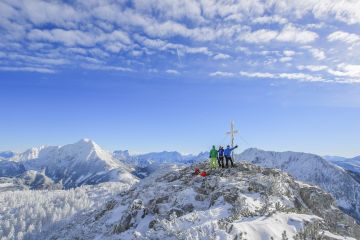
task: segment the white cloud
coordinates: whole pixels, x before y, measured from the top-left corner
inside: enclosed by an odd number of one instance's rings
[[[199,1],[185,0],[158,0],[148,1],[138,0],[134,0],[134,4],[136,9],[141,12],[148,13],[146,14],[151,14],[154,9],[157,11],[162,18],[171,19],[175,20],[188,19],[195,22],[201,22],[205,20],[201,13],[201,7]]]
[[[66,30],[60,29],[46,30],[42,30],[34,29],[36,30],[32,30],[28,35],[29,40],[38,40],[54,42],[60,42],[66,45],[71,46],[77,45],[90,46],[95,44],[94,38],[88,34],[84,32],[76,30]]]
[[[105,49],[113,53],[118,53],[123,50],[126,49],[126,45],[123,44],[119,42],[113,42],[105,44]]]
[[[301,73],[281,73],[277,75],[280,78],[293,79],[301,81],[309,81],[314,82],[318,81],[325,82],[325,80],[320,76],[315,76],[307,74]]]
[[[61,29],[43,30],[35,29],[28,33],[28,39],[37,41],[35,40],[54,42],[58,42],[68,46],[74,46],[78,45],[83,46],[92,46],[98,43],[102,43],[106,42],[107,45],[111,44],[117,46],[113,47],[109,47],[109,49],[115,52],[121,49],[126,45],[131,44],[131,41],[129,37],[125,32],[118,30],[114,31],[110,33],[106,33],[100,32],[101,33],[85,32],[77,30],[67,30]]]
[[[295,55],[297,53],[295,51],[289,50],[284,50],[283,53],[286,57],[291,57]]]
[[[337,31],[332,33],[327,36],[327,40],[331,42],[335,41],[339,41],[347,43],[355,43],[360,41],[360,35],[357,34],[340,31]]]
[[[288,1],[276,0],[272,1],[268,5],[268,9],[273,8],[275,13],[279,15],[289,15],[293,16],[298,19],[300,19],[310,15],[320,20],[327,20],[331,21],[334,19],[343,22],[347,24],[353,24],[360,23],[360,12],[357,10],[360,9],[360,1],[346,1],[348,0],[340,1],[327,0],[305,1]]]
[[[20,10],[32,23],[36,25],[40,25],[50,23],[54,24],[58,26],[76,26],[77,23],[82,20],[84,16],[82,12],[67,4],[56,2],[52,2],[32,0],[28,0],[19,2],[17,1],[9,2],[15,5],[15,7],[20,9]]]
[[[15,61],[19,61],[26,62],[32,64],[36,63],[36,64],[55,65],[63,65],[69,63],[66,59],[58,58],[51,58],[47,56],[31,56],[14,53],[11,53],[5,56],[7,57],[5,58],[10,59]]]
[[[260,29],[260,30],[249,32],[244,33],[239,36],[239,40],[242,40],[251,43],[266,43],[271,41],[275,39],[278,34],[278,32],[276,31],[264,29]]]
[[[276,75],[271,73],[265,72],[249,72],[241,71],[240,74],[242,76],[250,77],[261,78],[275,78],[276,76]]]
[[[309,50],[313,57],[318,60],[324,60],[326,57],[325,52],[319,49],[315,48],[309,48]]]
[[[213,72],[209,74],[209,76],[214,77],[233,77],[234,75],[234,73],[229,72],[217,71],[215,72]]]
[[[237,1],[198,0],[132,0],[130,5],[126,0],[115,1],[109,0],[82,0],[61,2],[40,0],[14,1],[7,0],[0,2],[0,50],[8,53],[17,51],[26,57],[7,58],[14,64],[18,62],[24,64],[33,62],[44,67],[72,63],[80,65],[86,62],[102,66],[111,63],[110,68],[121,71],[127,69],[111,65],[127,66],[136,62],[150,68],[158,67],[160,72],[164,73],[166,69],[171,68],[170,64],[160,67],[149,63],[158,62],[156,58],[167,58],[169,54],[156,54],[161,50],[179,57],[186,68],[190,67],[193,61],[228,59],[227,65],[242,63],[266,69],[276,61],[280,67],[297,68],[289,63],[296,56],[296,64],[302,64],[304,70],[315,72],[327,70],[334,76],[349,78],[356,75],[354,71],[341,67],[318,70],[320,66],[326,65],[328,61],[345,61],[345,57],[354,62],[357,58],[357,43],[360,43],[360,36],[356,31],[357,25],[349,26],[360,22],[360,1],[345,0],[341,1],[324,0],[288,1],[282,0],[260,1],[241,0]],[[334,40],[351,44],[354,50],[339,57],[340,44],[334,44],[334,49],[328,46]],[[304,44],[308,45],[306,56],[298,50]],[[346,32],[342,31],[343,24],[336,24],[340,21],[348,24]],[[314,42],[320,38],[327,38],[328,42]],[[338,29],[326,37],[325,33],[333,29]],[[321,60],[322,64],[317,67],[316,60]],[[310,53],[314,58],[305,59]]]
[[[179,75],[181,73],[179,71],[172,69],[168,69],[167,68],[166,73],[175,75]]]
[[[327,82],[320,76],[318,76],[301,73],[279,73],[259,72],[245,72],[243,71],[239,73],[242,76],[258,78],[270,78],[274,79],[278,78],[302,81],[319,82]]]
[[[294,26],[290,24],[286,24],[280,32],[272,30],[265,29],[261,29],[256,31],[243,33],[239,36],[239,40],[242,40],[251,43],[266,43],[272,41],[287,42],[304,44],[309,43],[315,41],[318,37],[317,33],[306,30],[303,30]]]
[[[19,71],[30,72],[47,73],[55,73],[56,71],[50,68],[38,67],[20,67],[4,66],[0,66],[0,71],[14,71],[18,72]]]
[[[278,15],[274,15],[272,16],[263,16],[254,18],[254,20],[252,20],[253,23],[258,24],[271,24],[273,23],[284,24],[288,23],[288,21],[287,19],[282,17]]]
[[[214,54],[210,51],[209,51],[207,47],[190,47],[182,44],[178,44],[170,43],[164,40],[158,39],[152,39],[144,37],[139,35],[135,35],[134,38],[135,40],[144,46],[150,48],[162,51],[171,50],[172,50],[177,53],[184,54],[188,53],[189,54],[199,54],[210,55]]]
[[[308,43],[315,41],[318,37],[318,35],[314,32],[309,31],[300,29],[290,24],[287,24],[282,30],[276,38],[277,41],[286,42],[291,42],[303,44]]]
[[[338,65],[336,70],[330,69],[327,71],[331,74],[335,76],[344,77],[356,78],[360,78],[360,65],[348,64],[343,63]]]
[[[215,60],[223,60],[231,58],[231,56],[226,54],[220,53],[218,55],[217,53],[214,57]]]
[[[126,67],[118,66],[107,65],[89,64],[82,64],[83,67],[88,69],[95,70],[113,71],[128,72],[133,72],[134,70],[130,68]]]
[[[328,69],[328,67],[324,65],[299,65],[297,68],[300,70],[308,70],[314,72],[323,71]]]
[[[278,60],[281,62],[288,62],[292,60],[294,58],[290,57],[282,57]]]

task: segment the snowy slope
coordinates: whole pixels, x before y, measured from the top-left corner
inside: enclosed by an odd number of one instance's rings
[[[15,162],[8,160],[4,160],[0,161],[0,177],[13,177],[23,173],[26,171],[25,166],[21,163]]]
[[[251,164],[238,164],[236,168],[212,171],[208,177],[202,177],[191,174],[196,166],[209,172],[209,164],[205,162],[194,166],[177,168],[163,173],[158,172],[107,203],[100,209],[94,212],[75,216],[59,230],[43,233],[49,239],[190,239],[194,240],[201,239],[247,239],[255,240],[282,239],[305,236],[312,237],[318,239],[322,235],[330,235],[340,239],[360,239],[360,227],[353,219],[336,208],[334,199],[319,188],[295,182],[290,176],[277,170],[261,168]]]
[[[46,189],[50,190],[61,189],[64,187],[59,183],[54,183],[54,181],[45,175],[45,173],[32,170],[28,170],[21,174],[16,176],[17,177],[0,177],[0,192],[9,191],[22,190],[26,190],[30,189],[35,190]]]
[[[20,163],[24,165],[27,170],[45,171],[46,175],[56,182],[60,182],[65,188],[77,187],[86,184],[97,184],[102,182],[119,181],[132,185],[138,181],[136,177],[131,174],[132,169],[126,165],[114,159],[112,155],[103,149],[94,142],[88,139],[82,139],[79,142],[62,146],[50,146],[37,148],[33,148],[16,156],[12,160],[16,163]]]
[[[77,213],[87,211],[93,211],[100,208],[103,204],[114,196],[129,188],[129,185],[118,182],[114,183],[104,183],[96,185],[89,185],[67,190],[36,190],[12,191],[0,192],[0,240],[41,240],[46,239],[46,236],[38,237],[38,234],[44,231],[51,231],[60,228],[63,221],[71,217]]]
[[[336,198],[338,206],[342,208],[360,221],[360,183],[355,180],[350,174],[343,169],[330,163],[319,156],[305,153],[287,152],[274,152],[261,150],[252,148],[246,150],[236,157],[242,161],[246,161],[265,167],[277,168],[287,172],[297,179],[302,181],[320,186],[321,188],[330,193]]]
[[[324,160],[325,159],[334,164],[343,168],[343,169],[351,171],[356,173],[360,173],[360,157],[351,158],[347,158],[331,156],[324,156]]]

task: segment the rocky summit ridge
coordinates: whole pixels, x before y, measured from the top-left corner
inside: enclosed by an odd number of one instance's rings
[[[360,227],[353,218],[345,214],[337,208],[333,197],[319,188],[296,181],[288,174],[275,169],[261,167],[248,163],[238,163],[234,168],[210,170],[206,161],[186,167],[175,167],[171,170],[155,173],[114,198],[100,209],[83,214],[79,214],[55,232],[47,233],[47,239],[191,239],[239,239],[321,239],[360,239]],[[194,167],[207,171],[209,175],[205,177],[194,175]]]

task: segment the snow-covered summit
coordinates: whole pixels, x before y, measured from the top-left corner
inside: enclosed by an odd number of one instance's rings
[[[319,186],[324,190],[332,194],[336,198],[338,206],[340,207],[360,221],[360,204],[359,200],[360,196],[360,183],[353,178],[348,172],[341,168],[332,164],[321,157],[313,154],[292,152],[281,152],[265,151],[254,148],[251,148],[236,156],[239,161],[246,161],[264,167],[277,168],[287,172],[297,179],[301,181]]]
[[[328,236],[337,237],[334,239],[360,239],[360,228],[353,219],[336,208],[334,200],[331,195],[326,193],[319,188],[297,183],[291,176],[278,170],[261,168],[252,164],[244,163],[239,164],[234,168],[210,171],[208,162],[204,162],[188,167],[182,167],[160,174],[151,175],[147,180],[141,182],[104,205],[102,209],[86,214],[76,216],[59,230],[46,233],[49,239],[174,239],[249,239],[253,240],[262,239],[300,239],[304,236],[313,239]],[[210,173],[206,178],[192,174],[195,166]]]
[[[134,170],[125,164],[118,161],[112,156],[112,154],[106,151],[93,141],[89,139],[82,139],[75,143],[62,146],[43,146],[39,148],[32,148],[16,156],[12,160],[15,162],[19,162],[25,166],[27,170],[33,170],[40,171],[45,170],[46,175],[56,182],[61,182],[65,188],[75,187],[85,184],[96,184],[101,182],[116,181],[120,181],[131,184],[137,182],[137,178],[130,173]]]

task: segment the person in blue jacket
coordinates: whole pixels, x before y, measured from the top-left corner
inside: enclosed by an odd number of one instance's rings
[[[218,161],[219,167],[225,168],[224,167],[224,148],[221,146],[220,145],[218,152]]]
[[[230,147],[228,144],[227,147],[224,151],[225,158],[226,162],[226,168],[228,168],[228,164],[229,160],[231,163],[231,167],[234,167],[233,160],[231,156],[231,152],[239,146],[236,145],[235,147],[231,148]]]

